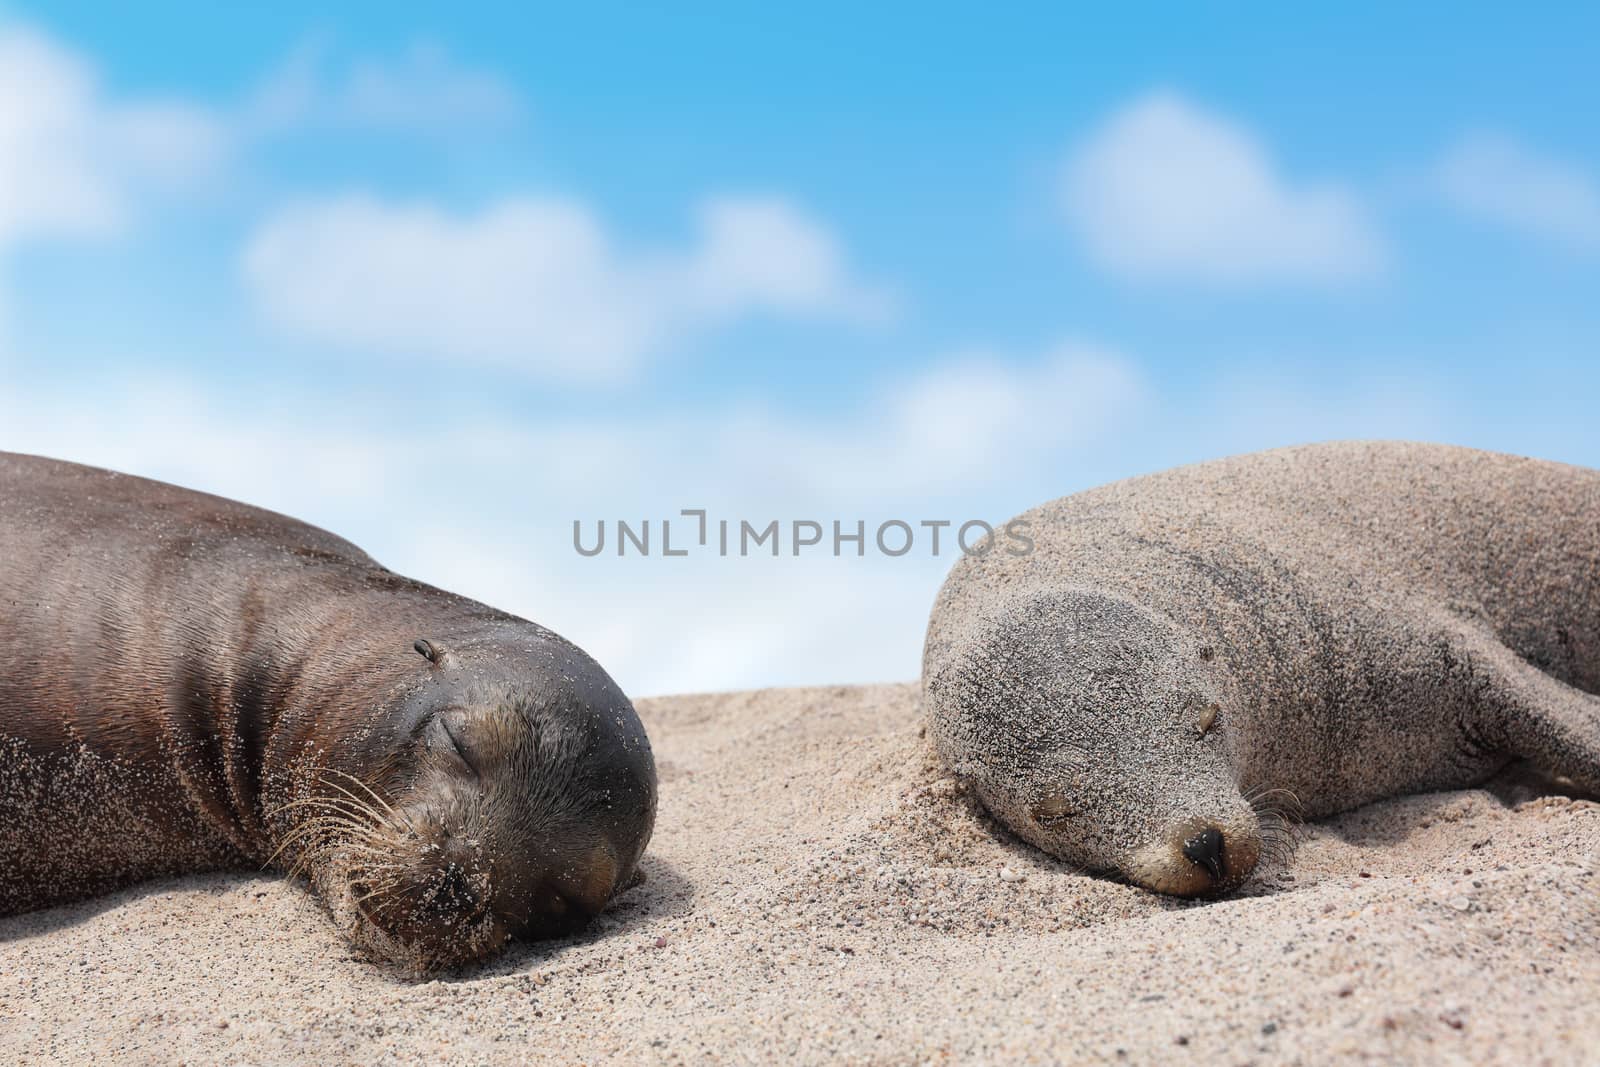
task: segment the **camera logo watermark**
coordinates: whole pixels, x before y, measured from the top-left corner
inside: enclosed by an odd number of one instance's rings
[[[738,556],[855,556],[878,555],[895,558],[916,554],[935,557],[957,551],[966,556],[984,556],[996,550],[1012,556],[1030,555],[1034,549],[1027,519],[1013,519],[998,527],[977,518],[964,521],[888,519],[871,528],[866,520],[769,520],[758,524],[745,519],[711,519],[706,509],[682,509],[677,518],[630,520],[572,520],[572,545],[580,556],[686,557],[692,555]]]

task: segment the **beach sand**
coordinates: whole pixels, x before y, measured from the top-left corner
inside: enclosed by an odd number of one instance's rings
[[[662,777],[658,826],[644,865],[648,876],[578,939],[516,946],[483,966],[416,983],[352,958],[311,896],[280,878],[218,874],[142,886],[94,901],[0,921],[0,1062],[75,1062],[90,1054],[131,1062],[770,1062],[779,1059],[897,1063],[1000,1060],[1223,1063],[1312,1062],[1343,1054],[1387,1061],[1593,1063],[1600,1059],[1600,806],[1508,777],[1488,788],[1390,800],[1311,827],[1290,865],[1265,872],[1236,897],[1211,903],[1177,902],[1070,870],[997,830],[938,768],[920,731],[915,686],[756,691],[640,701]]]

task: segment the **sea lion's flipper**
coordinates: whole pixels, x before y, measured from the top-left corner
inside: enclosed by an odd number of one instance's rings
[[[1536,667],[1491,636],[1479,634],[1469,639],[1470,655],[1489,680],[1484,692],[1486,721],[1480,732],[1512,754],[1529,760],[1545,772],[1568,778],[1586,790],[1600,792],[1600,698],[1570,685]]]

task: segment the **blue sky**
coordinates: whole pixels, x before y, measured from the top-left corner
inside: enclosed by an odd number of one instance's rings
[[[1544,6],[1537,17],[1457,5],[1347,6],[1316,13],[1174,6],[1135,12],[815,5],[791,13],[703,7],[672,14],[617,7],[342,5],[334,15],[306,6],[49,4],[0,10],[0,446],[110,465],[237,496],[334,528],[394,567],[539,619],[585,645],[633,692],[913,678],[927,607],[950,558],[581,559],[571,548],[572,519],[660,518],[697,505],[736,519],[1001,519],[1041,500],[1116,477],[1243,450],[1350,435],[1438,439],[1600,466],[1600,82],[1591,71],[1600,18],[1590,6]]]

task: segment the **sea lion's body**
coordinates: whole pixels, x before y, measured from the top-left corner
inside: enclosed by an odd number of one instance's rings
[[[1024,557],[998,550],[957,563],[934,607],[925,651],[924,676],[932,733],[952,765],[990,777],[991,808],[1007,809],[1006,753],[978,736],[1002,723],[1025,749],[1029,735],[1068,745],[1100,705],[1139,705],[1190,726],[1214,704],[1218,753],[1240,794],[1291,796],[1307,818],[1344,810],[1384,796],[1477,783],[1516,756],[1600,789],[1600,568],[1600,471],[1445,446],[1340,442],[1241,456],[1132,479],[1053,501],[1022,515],[1036,548]],[[1089,742],[1068,764],[1148,761],[1147,771],[1121,773],[1122,786],[1159,792],[1208,775],[1206,762],[1165,726],[1110,753]],[[996,812],[1025,838],[1050,837],[1016,811]],[[1101,864],[1093,854],[1076,858],[1142,879],[1122,862]]]
[[[524,741],[521,731],[547,729],[545,761],[577,761],[585,744],[602,754],[568,785],[626,791],[635,821],[608,861],[607,878],[631,873],[654,810],[654,780],[647,742],[628,702],[601,669],[567,641],[535,624],[391,573],[339,537],[281,515],[165,484],[42,458],[0,453],[0,827],[0,916],[85,896],[149,877],[218,868],[259,868],[280,852],[285,865],[301,850],[291,836],[306,821],[296,802],[348,792],[400,806],[397,795],[427,779],[435,760],[417,734],[444,708],[491,707],[472,721],[500,719],[495,761]],[[512,796],[536,792],[540,784],[499,781],[498,762],[482,784]],[[443,786],[431,786],[443,826],[451,822]],[[502,868],[544,861],[501,854]],[[590,894],[601,903],[615,887],[609,883]]]

